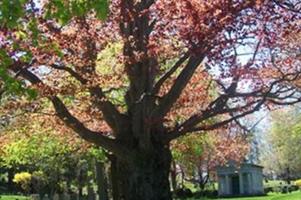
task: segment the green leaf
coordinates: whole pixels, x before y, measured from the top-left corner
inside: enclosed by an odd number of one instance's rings
[[[109,6],[107,0],[67,0],[69,1],[63,0],[52,0],[47,6],[46,12],[45,13],[45,17],[48,19],[54,18],[55,19],[62,25],[64,25],[68,23],[72,17],[81,17],[85,15],[91,11],[95,11],[97,17],[101,19],[105,19],[107,15]]]
[[[34,18],[32,19],[31,19],[28,25],[28,27],[30,31],[32,34],[32,39],[31,37],[34,46],[38,46],[38,39],[39,33],[37,20]]]
[[[105,0],[96,0],[94,7],[95,10],[98,18],[103,19],[105,19],[107,16],[109,6],[107,1]]]
[[[3,0],[1,1],[0,2],[0,22],[4,27],[11,28],[15,28],[17,25],[18,27],[18,20],[25,15],[25,4],[26,4],[28,0]]]
[[[33,100],[37,98],[38,94],[38,92],[36,90],[32,89],[27,89],[26,92],[28,96],[29,100]]]

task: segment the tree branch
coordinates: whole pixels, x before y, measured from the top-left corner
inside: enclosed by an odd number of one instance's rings
[[[173,67],[162,76],[157,82],[154,87],[152,94],[154,94],[154,95],[158,93],[161,87],[168,78],[170,78],[171,75],[176,72],[177,69],[188,59],[189,55],[187,54],[186,54],[178,60]]]
[[[226,106],[226,104],[221,105],[220,103],[219,106],[203,111],[202,114],[196,114],[192,116],[180,125],[170,132],[169,133],[166,140],[168,140],[169,141],[186,134],[191,131],[191,129],[203,121],[208,120],[213,117],[224,114],[238,112],[238,111],[246,109],[259,102],[258,101],[254,102],[251,102],[239,107],[229,108],[222,108]]]
[[[51,65],[52,68],[59,70],[63,70],[67,72],[81,83],[84,84],[86,84],[88,81],[81,76],[77,72],[72,69],[68,67],[63,66],[55,64]]]
[[[294,4],[290,2],[282,2],[277,0],[273,0],[274,3],[280,7],[286,10],[299,14],[301,13],[300,9],[297,8],[298,4],[297,2],[294,6]]]
[[[102,90],[102,89],[97,86],[90,88],[89,90],[92,96],[93,100],[92,100],[95,105],[101,110],[104,116],[105,121],[107,122],[112,129],[116,135],[123,132],[128,130],[130,125],[130,121],[126,115],[120,113],[115,106],[111,102],[106,99],[105,95]]]
[[[87,128],[76,118],[72,115],[64,104],[58,97],[54,96],[48,98],[50,99],[50,100],[53,104],[56,111],[56,115],[70,128],[77,133],[80,137],[89,142],[93,143],[117,154],[121,155],[124,150],[123,148],[121,151],[121,145],[120,145],[114,140],[104,135],[108,133],[101,133],[92,131]]]
[[[203,53],[202,55],[201,55],[197,57],[193,56],[189,59],[187,64],[177,78],[175,82],[169,91],[166,95],[164,95],[162,100],[159,104],[154,111],[154,117],[161,119],[166,115],[180,96],[182,92],[189,82],[195,71],[200,64],[203,60],[205,56]]]
[[[121,144],[120,144],[115,140],[104,135],[108,134],[103,132],[98,132],[92,131],[86,127],[76,118],[72,115],[62,101],[56,96],[50,96],[49,99],[52,103],[55,109],[56,113],[56,114],[65,124],[66,125],[73,130],[82,138],[97,145],[101,146],[104,148],[117,154],[124,154],[126,151]],[[36,75],[26,69],[21,68],[23,69],[18,69],[20,73],[21,76],[29,81],[33,84],[43,83],[42,82]],[[15,70],[17,69],[16,67]]]
[[[258,109],[263,103],[268,102],[272,103],[276,105],[291,105],[297,103],[301,101],[301,97],[299,96],[295,97],[296,91],[290,88],[284,87],[284,91],[279,84],[294,81],[300,76],[300,72],[286,74],[278,79],[273,81],[267,89],[261,88],[261,89],[246,93],[241,93],[236,91],[238,79],[234,79],[231,84],[228,88],[222,85],[223,90],[225,93],[220,96],[208,105],[207,109],[196,114],[192,116],[180,125],[178,126],[167,135],[167,141],[174,139],[192,131],[194,132],[202,129],[206,130],[210,130],[224,125],[229,122],[236,121],[240,118],[246,115],[250,114]],[[228,113],[232,116],[229,120],[227,120],[208,126],[195,127],[200,123],[213,117]],[[242,97],[252,97],[257,98],[244,105],[231,108],[227,106],[227,101],[232,98],[239,98]],[[238,115],[233,114],[241,110],[245,110],[255,105],[258,104],[252,110],[246,111]],[[272,91],[277,87],[278,88],[276,91]]]
[[[257,112],[264,103],[265,101],[264,97],[260,102],[258,102],[256,106],[252,109],[237,115],[233,116],[230,118],[226,120],[219,122],[215,123],[212,125],[206,125],[192,128],[186,132],[191,132],[206,131],[213,130],[217,128],[221,127],[231,122],[239,119],[255,112],[256,110]]]
[[[122,131],[127,130],[128,124],[129,126],[129,121],[126,116],[126,115],[121,114],[115,106],[115,105],[110,102],[106,97],[104,93],[100,87],[98,86],[91,86],[93,87],[89,87],[89,91],[93,99],[92,101],[103,114],[106,121],[110,127],[111,127],[114,132],[114,134],[118,134]],[[77,79],[80,83],[84,85],[88,83],[88,80],[84,79],[82,76],[72,69],[68,67],[57,65],[53,64],[55,65],[51,65],[52,68],[59,70],[63,70],[67,72],[72,76]]]

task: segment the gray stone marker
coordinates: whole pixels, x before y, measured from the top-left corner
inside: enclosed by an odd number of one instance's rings
[[[30,197],[31,200],[40,200],[40,198],[39,194],[32,194]]]
[[[79,200],[78,194],[74,193],[73,193],[71,194],[70,195],[70,199],[73,200]]]
[[[52,200],[60,200],[59,196],[56,192],[53,196]]]
[[[47,194],[43,197],[43,199],[41,200],[50,200]]]

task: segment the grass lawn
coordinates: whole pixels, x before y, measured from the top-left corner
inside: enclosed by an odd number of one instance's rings
[[[282,194],[270,193],[270,194],[266,196],[254,197],[244,197],[226,198],[212,198],[214,199],[209,198],[191,199],[188,200],[301,200],[301,191],[297,191],[290,194]]]
[[[218,200],[301,200],[301,192],[294,192],[290,194],[275,194],[275,193],[267,195],[268,196],[256,197],[251,197],[229,198],[222,198]]]
[[[275,193],[260,197],[246,197],[228,198],[210,199],[189,199],[192,200],[301,200],[301,192],[294,192],[290,194],[275,194]],[[25,197],[19,196],[14,196],[0,195],[0,200],[30,200],[30,199]]]
[[[27,197],[12,195],[14,196],[8,195],[0,195],[0,200],[29,200],[29,198],[25,198]]]

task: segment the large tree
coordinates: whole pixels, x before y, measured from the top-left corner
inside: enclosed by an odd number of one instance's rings
[[[77,134],[86,140],[104,148],[113,154],[115,162],[116,191],[121,199],[131,200],[140,199],[148,200],[171,199],[168,177],[171,158],[169,145],[172,140],[189,133],[213,130],[234,121],[239,123],[239,119],[258,110],[263,106],[271,103],[278,104],[292,104],[300,101],[295,82],[300,77],[297,56],[298,45],[288,47],[293,51],[287,51],[282,38],[293,29],[300,30],[300,1],[226,0],[184,0],[180,1],[166,0],[114,0],[110,2],[110,11],[106,20],[99,20],[103,17],[105,2],[88,0],[80,1],[42,1],[37,5],[31,0],[14,1],[6,0],[0,3],[0,16],[1,74],[3,91],[23,91],[24,86],[34,87],[39,93],[39,97],[46,97],[52,102],[56,115]],[[210,93],[212,85],[218,91]],[[25,93],[32,94],[32,90],[25,89]]]
[[[266,139],[267,143],[265,147],[266,148],[263,154],[261,159],[267,175],[276,175],[281,178],[289,181],[292,179],[296,179],[300,178],[301,174],[301,159],[300,152],[301,154],[300,140],[301,136],[300,129],[300,110],[296,107],[292,107],[288,109],[283,109],[273,112],[271,116],[271,127],[266,134]]]

